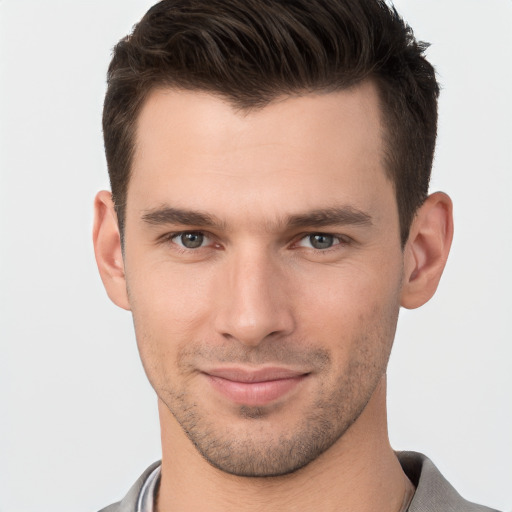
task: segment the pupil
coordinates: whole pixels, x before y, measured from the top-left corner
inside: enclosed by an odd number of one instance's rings
[[[312,246],[317,249],[325,249],[330,248],[333,244],[333,236],[331,235],[320,234],[310,235],[310,241]]]
[[[201,246],[205,237],[201,234],[197,233],[186,233],[181,235],[181,240],[184,247],[189,248],[197,248]]]

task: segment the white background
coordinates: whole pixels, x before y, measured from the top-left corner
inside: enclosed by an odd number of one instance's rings
[[[0,512],[51,511],[94,511],[121,497],[146,466],[160,457],[156,401],[138,361],[130,315],[109,303],[97,274],[91,245],[92,203],[96,190],[108,187],[100,125],[105,73],[113,45],[149,7],[151,1],[117,0],[83,2],[48,0],[0,0],[0,493]],[[389,373],[390,434],[395,448],[425,451],[464,497],[504,510],[512,511],[512,296],[512,98],[512,2],[508,0],[399,0],[395,5],[414,28],[417,36],[433,43],[428,55],[437,68],[443,89],[440,105],[440,131],[432,188],[448,191],[455,201],[456,232],[452,255],[436,298],[420,310],[402,313]]]

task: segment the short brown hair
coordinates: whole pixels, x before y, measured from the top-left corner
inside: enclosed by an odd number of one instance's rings
[[[121,232],[124,228],[125,206],[133,154],[137,116],[149,92],[158,86],[214,92],[225,98],[239,109],[260,108],[279,96],[341,90],[369,79],[377,83],[385,126],[386,170],[394,184],[399,214],[402,246],[406,241],[414,214],[427,196],[436,138],[438,86],[433,68],[424,55],[427,44],[416,41],[410,28],[384,0],[163,0],[150,9],[130,34],[116,45],[108,71],[108,87],[104,104],[103,127],[106,155],[113,196]]]

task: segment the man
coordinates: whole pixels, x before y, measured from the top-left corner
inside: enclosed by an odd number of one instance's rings
[[[424,456],[412,453],[395,454],[389,443],[386,425],[386,370],[400,307],[417,308],[433,296],[448,256],[453,230],[450,198],[443,193],[427,194],[436,133],[438,87],[433,69],[423,56],[424,47],[394,11],[378,0],[299,0],[292,2],[265,0],[165,0],[152,8],[129,36],[118,43],[110,66],[104,112],[104,136],[112,191],[97,194],[94,239],[97,262],[108,295],[118,306],[132,311],[139,350],[148,377],[158,396],[162,441],[162,462],[149,467],[124,499],[105,511],[267,510],[380,511],[490,510],[464,501]]]

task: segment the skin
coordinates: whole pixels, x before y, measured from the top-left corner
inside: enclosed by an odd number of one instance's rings
[[[417,213],[406,248],[401,249],[395,192],[383,166],[383,131],[376,88],[369,82],[344,92],[281,98],[258,111],[238,112],[222,99],[203,92],[153,90],[138,118],[135,156],[127,196],[125,244],[123,253],[110,194],[102,191],[96,198],[95,245],[99,268],[109,296],[119,306],[132,311],[139,350],[148,377],[158,396],[163,454],[158,510],[219,510],[247,510],[317,510],[320,502],[323,510],[399,510],[407,482],[387,438],[385,399],[385,374],[400,306],[419,307],[434,294],[446,260],[452,236],[451,203],[445,193],[432,194]],[[294,373],[290,386],[274,398],[258,403],[259,391],[234,398],[220,391],[214,372],[227,367],[232,372],[272,371],[276,368]],[[184,241],[198,244],[196,248],[182,246]]]

